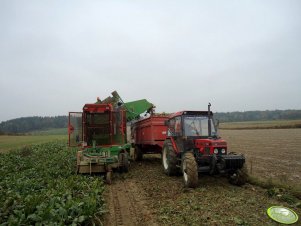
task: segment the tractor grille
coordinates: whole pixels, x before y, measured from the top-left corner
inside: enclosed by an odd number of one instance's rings
[[[245,157],[242,155],[225,155],[221,158],[223,158],[225,166],[225,169],[232,169],[234,170],[242,168],[242,167],[245,162]]]

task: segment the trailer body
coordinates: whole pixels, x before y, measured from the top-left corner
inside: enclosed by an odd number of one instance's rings
[[[131,127],[132,144],[135,148],[136,154],[141,155],[149,153],[161,153],[163,146],[165,140],[167,136],[167,127],[164,122],[168,119],[168,115],[151,115],[150,117],[142,119],[133,123]],[[138,161],[140,158],[137,156],[134,158],[138,157]]]

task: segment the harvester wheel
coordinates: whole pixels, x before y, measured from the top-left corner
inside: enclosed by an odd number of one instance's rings
[[[106,183],[108,184],[112,184],[112,171],[107,171],[106,176]]]
[[[134,161],[141,161],[143,158],[143,153],[141,149],[138,145],[136,145],[134,151]]]
[[[176,175],[178,171],[176,164],[177,164],[177,157],[172,145],[170,141],[166,140],[163,146],[162,155],[162,163],[165,174],[170,175],[168,176],[175,175]]]
[[[196,161],[194,156],[192,152],[186,152],[183,156],[182,166],[183,178],[185,187],[194,188],[197,186],[198,182],[198,170]]]
[[[234,185],[241,186],[245,184],[247,182],[248,178],[248,172],[247,168],[246,163],[245,163],[242,168],[237,170],[234,174],[230,175],[229,180],[230,183]]]
[[[120,167],[119,165],[120,172],[128,172],[129,170],[129,165],[128,154],[126,153],[120,153],[119,156],[119,161]]]

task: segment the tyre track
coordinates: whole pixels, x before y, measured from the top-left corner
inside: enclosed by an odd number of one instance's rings
[[[153,221],[153,217],[147,207],[146,203],[142,200],[143,198],[142,192],[136,184],[134,180],[130,179],[120,180],[116,179],[112,184],[108,186],[109,191],[108,193],[107,200],[109,212],[106,217],[105,225],[123,226],[134,226],[143,224],[146,225],[158,225]]]

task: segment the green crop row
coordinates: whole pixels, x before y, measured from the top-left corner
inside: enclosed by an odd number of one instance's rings
[[[105,210],[103,196],[104,186],[102,178],[78,175],[74,174],[75,158],[76,150],[67,148],[64,142],[54,142],[26,147],[12,151],[6,154],[0,154],[0,225],[69,225],[90,224],[94,222],[101,223],[100,219],[103,215]]]

